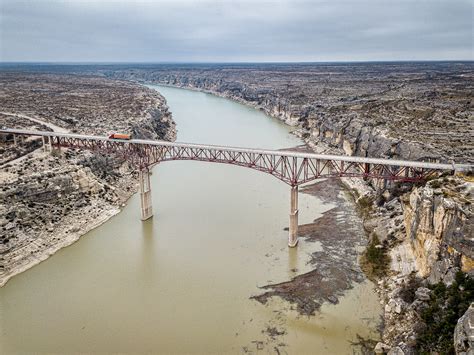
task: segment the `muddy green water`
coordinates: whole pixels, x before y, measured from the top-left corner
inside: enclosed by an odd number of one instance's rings
[[[247,350],[253,352],[276,353],[275,346],[281,353],[302,354],[346,354],[354,351],[350,344],[358,335],[376,336],[374,331],[380,312],[377,298],[369,281],[350,289],[337,305],[324,305],[318,315],[309,318],[300,316],[284,301],[275,298],[265,306],[248,298],[259,293],[258,286],[286,280],[295,275],[291,270],[297,268],[299,274],[310,270],[306,264],[312,250],[318,247],[317,243],[300,243],[296,249],[287,249],[287,233],[282,229],[288,225],[289,187],[271,176],[245,168],[216,164],[185,161],[163,163],[154,169],[152,179],[154,218],[145,222],[139,221],[139,196],[133,196],[121,213],[42,263],[10,280],[0,291],[0,353],[92,353],[130,352],[140,353],[241,353]],[[156,87],[166,98],[177,124],[179,141],[267,148],[284,148],[301,144],[287,126],[255,110],[225,99],[198,92],[165,87]],[[333,207],[305,194],[300,194],[300,223],[310,222],[324,211]],[[285,335],[272,339],[261,331],[269,327],[287,331]]]

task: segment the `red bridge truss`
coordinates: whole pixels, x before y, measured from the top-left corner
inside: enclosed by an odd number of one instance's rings
[[[447,164],[385,159],[379,159],[349,156],[327,155],[289,151],[253,149],[209,145],[205,145],[134,139],[130,140],[109,139],[108,137],[70,134],[51,132],[3,129],[0,134],[11,134],[15,136],[41,136],[46,147],[62,147],[74,149],[85,149],[106,155],[113,154],[128,160],[140,169],[140,183],[142,198],[142,218],[146,219],[152,216],[151,203],[150,184],[148,173],[150,167],[160,162],[178,160],[189,160],[228,164],[251,168],[274,176],[292,187],[292,210],[290,214],[290,246],[296,245],[296,230],[292,230],[292,214],[296,216],[296,229],[297,227],[297,186],[321,178],[348,177],[357,177],[367,179],[382,179],[396,181],[413,182],[425,179],[432,175],[445,171],[472,171],[473,166],[466,164]]]
[[[62,147],[74,149],[83,149],[105,154],[114,154],[128,160],[142,170],[164,161],[181,160],[189,160],[229,164],[250,168],[270,174],[292,186],[300,185],[320,178],[343,177],[354,177],[393,180],[412,182],[424,179],[435,173],[442,171],[469,170],[473,166],[466,164],[445,164],[399,160],[367,158],[351,156],[327,155],[290,151],[251,149],[222,146],[205,145],[145,140],[117,140],[104,137],[47,132],[3,129],[0,133],[7,134],[39,136],[50,140],[50,144],[54,147]]]

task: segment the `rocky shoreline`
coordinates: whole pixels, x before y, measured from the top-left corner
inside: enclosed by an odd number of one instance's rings
[[[46,259],[60,249],[73,243],[86,233],[118,213],[125,203],[137,190],[137,173],[133,167],[118,157],[103,156],[96,153],[69,150],[44,152],[39,141],[35,139],[21,140],[16,147],[11,137],[6,136],[0,143],[2,154],[0,188],[0,227],[2,231],[0,245],[0,286],[4,285],[11,277],[28,269]],[[105,134],[111,131],[128,132],[143,138],[175,140],[176,135],[175,126],[164,98],[157,92],[132,83],[98,78],[63,75],[14,73],[3,76],[0,104],[5,112],[0,114],[0,125],[9,127],[48,130],[60,127],[66,131],[75,131],[80,129],[81,133]]]

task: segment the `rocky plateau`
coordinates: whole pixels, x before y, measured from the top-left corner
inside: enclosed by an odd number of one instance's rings
[[[13,140],[13,136],[2,136],[0,143],[0,285],[5,284],[11,277],[45,259],[59,249],[72,243],[89,230],[97,226],[118,212],[126,200],[137,190],[137,170],[126,161],[116,156],[107,156],[92,152],[55,149],[51,152],[44,152],[40,138],[30,138]],[[164,98],[155,91],[133,83],[108,79],[60,74],[3,73],[0,77],[0,126],[53,131],[78,132],[85,134],[105,135],[112,132],[126,132],[142,138],[175,140],[175,126]]]

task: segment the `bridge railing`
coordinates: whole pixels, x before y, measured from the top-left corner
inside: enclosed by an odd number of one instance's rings
[[[95,151],[104,154],[114,154],[130,161],[142,170],[160,162],[176,160],[190,160],[229,164],[250,168],[270,174],[292,186],[303,184],[319,178],[342,177],[358,177],[368,179],[378,179],[413,182],[426,178],[440,171],[472,170],[472,165],[464,164],[447,164],[412,161],[318,154],[289,151],[252,149],[247,148],[145,140],[116,140],[101,136],[93,136],[51,132],[5,129],[1,129],[0,133],[20,135],[30,135],[46,137],[50,139],[53,146]]]

